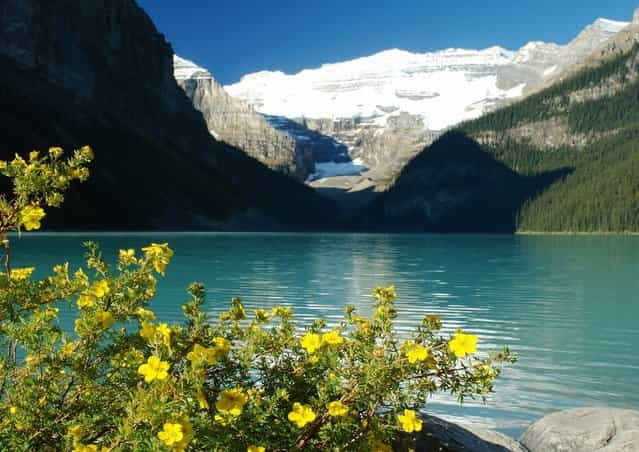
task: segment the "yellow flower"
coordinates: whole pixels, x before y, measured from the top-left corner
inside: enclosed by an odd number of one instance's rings
[[[279,305],[271,309],[270,316],[275,316],[283,318],[287,318],[291,316],[292,310],[290,307],[284,307],[280,305]]]
[[[59,309],[57,308],[51,307],[47,307],[47,308],[44,312],[47,317],[51,318],[55,318],[57,317],[59,313]]]
[[[39,156],[39,152],[35,150],[34,150],[29,153],[29,161],[33,161],[37,160]]]
[[[95,318],[99,324],[101,324],[102,328],[107,329],[112,327],[115,323],[114,317],[113,316],[110,312],[101,310],[96,312],[95,317]]]
[[[84,445],[80,443],[75,443],[74,446],[73,452],[96,452],[99,450],[98,449],[97,445]]]
[[[80,181],[84,181],[88,179],[89,175],[89,171],[88,168],[84,167],[80,167],[73,170],[72,173],[73,177],[79,179]]]
[[[222,425],[223,426],[225,426],[229,424],[229,416],[224,416],[217,414],[214,417],[215,422],[216,422]]]
[[[371,452],[392,452],[392,448],[388,445],[378,440],[373,440],[371,444]]]
[[[9,409],[9,413],[13,415],[17,413],[17,407],[15,406],[11,406]]]
[[[88,284],[88,277],[83,271],[80,267],[75,273],[74,275],[76,279],[80,282],[87,284]]]
[[[50,156],[54,159],[57,159],[62,156],[63,152],[63,149],[59,147],[50,147],[48,151]]]
[[[421,419],[416,416],[416,412],[413,410],[405,409],[403,413],[398,415],[397,417],[402,427],[403,431],[408,433],[417,432],[421,431],[423,422]]]
[[[345,405],[340,401],[333,401],[328,404],[328,409],[329,415],[335,417],[339,417],[344,416],[348,414],[348,407]]]
[[[215,405],[217,410],[224,414],[227,413],[237,417],[242,413],[244,405],[248,402],[248,398],[240,388],[232,388],[234,389],[223,390]]]
[[[80,296],[77,302],[77,306],[80,308],[88,308],[93,306],[94,304],[94,296],[87,292],[83,292]]]
[[[81,153],[83,158],[87,160],[93,160],[94,156],[94,155],[93,151],[91,147],[87,145],[84,145],[80,150]]]
[[[395,287],[396,286],[392,285],[387,288],[384,288],[378,285],[373,291],[373,296],[381,301],[390,302],[394,301],[397,297]]]
[[[201,388],[198,388],[196,396],[200,408],[203,409],[208,410],[209,408],[209,404]]]
[[[152,311],[139,307],[136,311],[136,316],[137,314],[138,318],[144,321],[150,321],[155,319],[155,315]]]
[[[155,326],[151,323],[145,321],[141,323],[141,327],[139,332],[140,336],[148,341],[151,341],[155,336],[156,330]]]
[[[135,254],[135,250],[133,249],[129,249],[125,250],[121,249],[120,251],[119,249],[119,258],[120,262],[124,265],[131,265],[135,263],[136,261]]]
[[[170,347],[171,339],[171,331],[167,324],[165,323],[161,323],[157,328],[156,332],[160,333],[163,342],[165,346]]]
[[[15,152],[15,156],[12,162],[13,165],[21,167],[25,167],[26,166],[26,162],[25,161],[21,156],[16,153]]]
[[[229,310],[230,318],[233,320],[238,321],[246,319],[247,317],[246,311],[244,306],[239,298],[234,298],[232,302],[231,306]]]
[[[197,367],[201,366],[207,362],[207,348],[203,347],[199,344],[195,344],[192,351],[188,352],[186,357],[191,362],[192,366]]]
[[[164,276],[166,267],[170,261],[170,260],[173,255],[173,251],[169,248],[168,243],[160,244],[152,243],[151,245],[142,249],[146,256],[151,262],[156,272]]]
[[[2,160],[0,160],[0,170],[5,169],[6,169],[7,165],[7,162]]]
[[[316,355],[311,355],[309,358],[309,362],[314,365],[315,363],[316,365],[319,361],[319,357]]]
[[[148,277],[148,282],[149,286],[145,291],[145,296],[149,299],[156,295],[156,290],[157,280],[153,275],[149,274]]]
[[[195,344],[192,350],[187,354],[187,358],[191,363],[193,367],[200,367],[206,365],[204,364],[212,365],[227,354],[230,347],[230,342],[223,338],[215,338],[216,346],[208,348],[200,346],[199,344]]]
[[[368,335],[371,331],[371,323],[366,318],[358,316],[352,318],[356,325],[357,331]]]
[[[183,438],[174,444],[172,452],[184,452],[184,451],[193,437],[193,430],[192,425],[188,416],[182,416],[179,420],[179,422],[182,427]]]
[[[319,334],[312,333],[308,332],[302,337],[300,341],[301,346],[310,354],[313,354],[316,350],[320,348],[322,343],[321,338]]]
[[[29,278],[35,269],[34,267],[31,267],[27,268],[16,268],[11,270],[11,279],[17,281],[21,280],[25,280]]]
[[[46,196],[46,202],[48,206],[53,207],[60,207],[62,203],[64,200],[64,196],[61,194],[56,192]]]
[[[144,376],[145,382],[149,383],[155,380],[163,380],[167,378],[168,374],[167,370],[171,367],[167,362],[161,361],[159,357],[155,356],[148,357],[147,364],[142,364],[138,369],[138,373]]]
[[[449,341],[449,346],[457,358],[463,358],[468,354],[472,354],[476,352],[476,345],[479,337],[473,335],[464,333],[459,331],[451,341]]]
[[[169,422],[163,424],[163,430],[158,433],[157,436],[165,445],[170,447],[181,441],[184,437],[183,428],[182,424],[176,423],[167,423]]]
[[[40,229],[41,225],[41,220],[44,218],[45,214],[44,210],[38,206],[27,205],[22,209],[21,214],[21,223],[24,224],[26,230],[35,230]]]
[[[74,443],[79,441],[84,435],[84,429],[79,425],[74,425],[68,429],[68,433],[73,439]]]
[[[429,354],[429,349],[421,345],[417,344],[413,340],[408,340],[404,342],[401,348],[402,352],[407,356],[409,363],[413,364],[424,361],[428,358]]]
[[[311,406],[294,402],[292,411],[288,415],[288,420],[297,425],[297,427],[302,428],[309,423],[316,419],[316,415],[313,410]]]
[[[217,360],[224,358],[230,351],[231,346],[231,342],[225,338],[221,337],[215,337],[214,339],[215,349],[214,347],[215,352],[215,356]]]
[[[101,280],[99,281],[95,281],[92,285],[91,289],[91,293],[96,297],[98,298],[102,298],[110,293],[110,288],[107,281],[105,280]]]
[[[265,452],[265,447],[264,447],[252,445],[247,448],[247,452]]]
[[[75,350],[76,346],[76,344],[71,342],[72,343],[67,343],[60,348],[60,352],[63,357],[67,357],[67,358],[72,356]]]
[[[332,346],[335,346],[343,343],[344,342],[344,338],[336,331],[332,331],[322,335],[322,343]]]
[[[268,322],[269,318],[269,316],[264,309],[258,309],[253,312],[258,322],[264,322],[262,323]]]

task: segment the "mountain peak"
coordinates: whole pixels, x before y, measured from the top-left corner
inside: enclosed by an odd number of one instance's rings
[[[211,79],[213,78],[209,71],[199,66],[191,61],[174,54],[173,58],[174,62],[174,76],[176,80],[197,79]]]
[[[622,29],[629,25],[629,22],[619,21],[612,20],[604,18],[597,18],[593,25],[594,26],[606,32],[613,33],[617,33]]]

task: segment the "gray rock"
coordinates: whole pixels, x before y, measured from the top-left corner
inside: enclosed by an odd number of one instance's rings
[[[211,133],[217,139],[240,149],[272,169],[289,174],[302,181],[315,171],[313,157],[304,146],[272,127],[265,119],[242,100],[231,97],[207,70],[174,54],[174,75],[179,85],[191,100],[195,108],[201,112]]]
[[[525,433],[519,441],[532,452],[594,452],[639,451],[639,411],[607,408],[578,408],[558,412],[547,416],[533,424]]]
[[[457,452],[528,452],[517,440],[495,431],[470,427],[462,427],[458,425],[433,416],[421,415],[424,421],[422,430],[417,436],[416,452],[432,452],[436,451]],[[398,450],[409,449],[399,444]]]

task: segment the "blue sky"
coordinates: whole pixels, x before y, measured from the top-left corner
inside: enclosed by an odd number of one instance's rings
[[[566,43],[585,26],[600,17],[618,20],[630,20],[634,9],[639,7],[639,0],[443,0],[439,1],[417,0],[188,0],[138,0],[139,4],[149,13],[156,25],[172,44],[177,53],[207,68],[224,84],[232,83],[245,74],[261,70],[281,70],[288,73],[319,66],[323,63],[347,60],[392,48],[423,52],[452,47],[481,48],[497,45],[515,50],[530,40],[539,40]]]

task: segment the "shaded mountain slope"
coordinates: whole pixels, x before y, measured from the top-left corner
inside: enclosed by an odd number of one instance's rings
[[[554,181],[570,172],[569,167],[533,176],[520,175],[483,150],[477,142],[460,132],[453,131],[445,134],[426,150],[413,159],[403,170],[392,187],[377,198],[367,210],[363,227],[367,229],[392,230],[406,230],[440,232],[513,232],[516,227],[517,215],[522,205],[532,196],[542,190]]]
[[[173,51],[144,12],[131,0],[80,2],[69,0],[0,0],[0,54],[3,70],[0,74],[0,119],[5,129],[0,145],[0,159],[10,158],[14,152],[59,145],[69,148],[91,144],[96,154],[93,179],[77,191],[61,211],[50,216],[48,227],[71,229],[97,228],[116,229],[162,228],[253,229],[329,227],[339,213],[335,206],[292,178],[272,171],[239,150],[217,141],[208,132],[205,122],[173,78]]]

